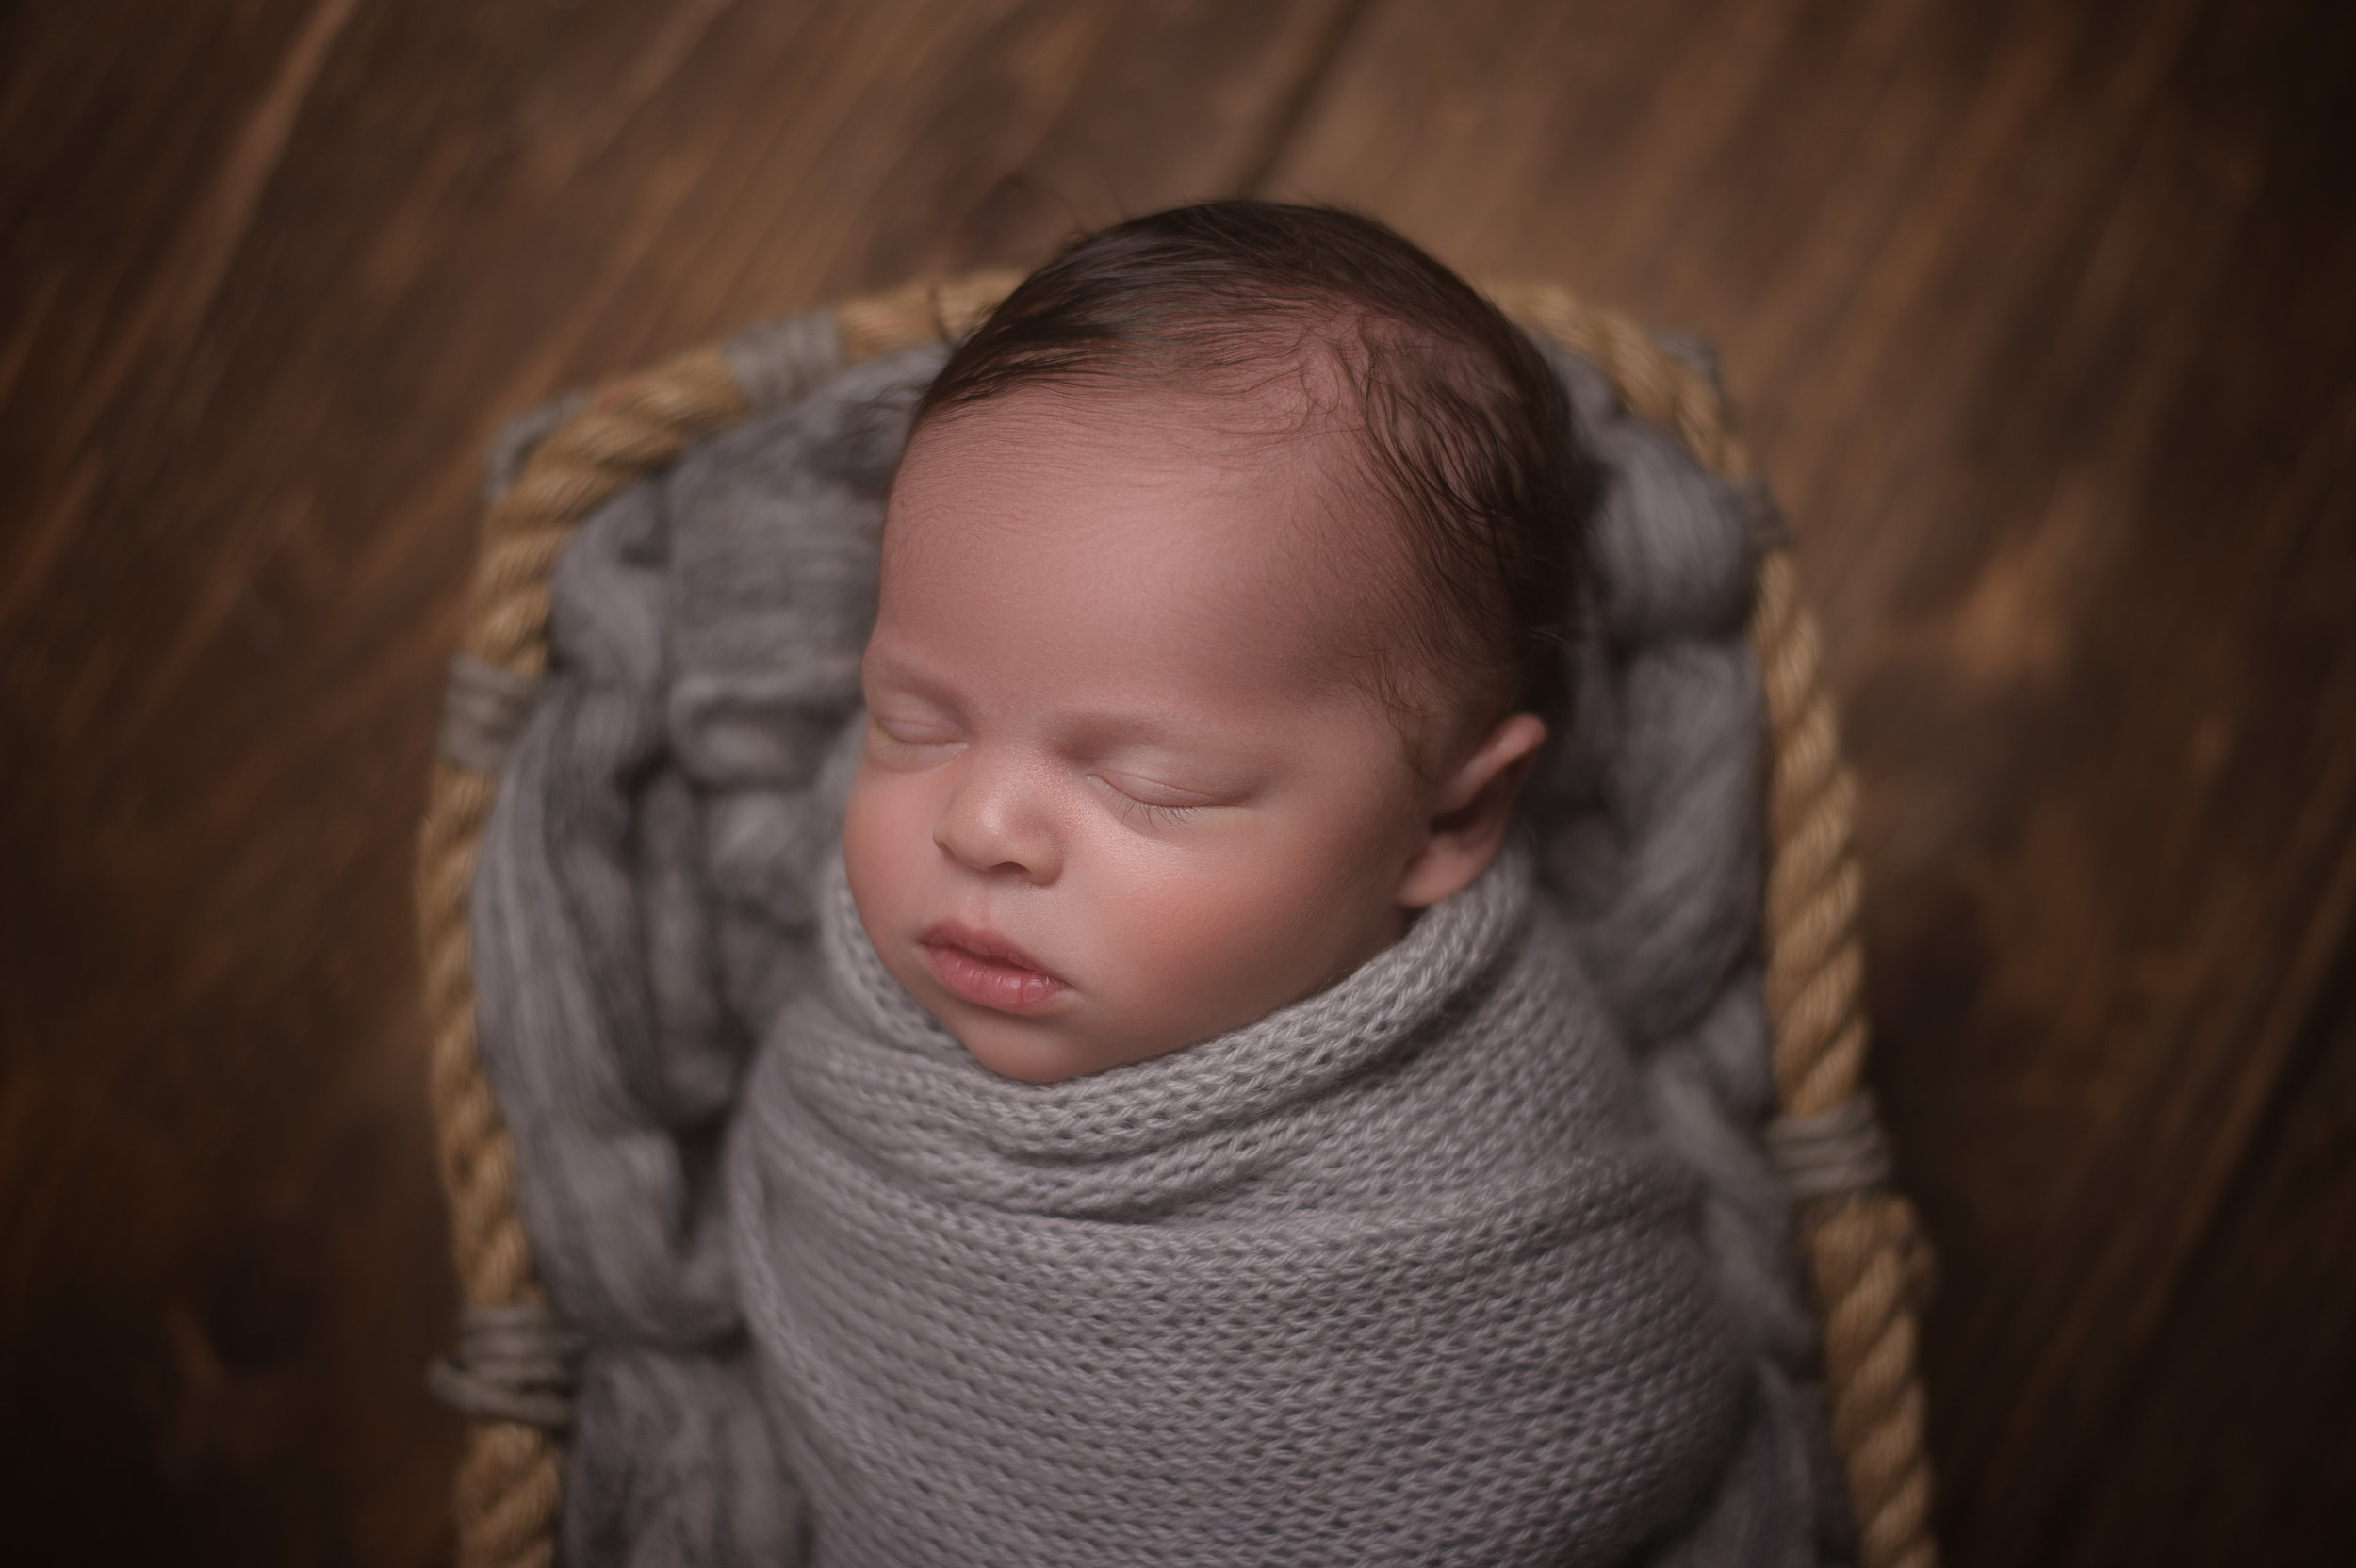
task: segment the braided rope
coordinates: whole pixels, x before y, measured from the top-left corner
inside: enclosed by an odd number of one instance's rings
[[[1835,1111],[1859,1093],[1866,1040],[1858,920],[1863,876],[1855,848],[1856,786],[1841,760],[1837,712],[1824,678],[1818,628],[1803,598],[1791,550],[1775,547],[1760,559],[1749,637],[1760,671],[1773,741],[1768,803],[1770,862],[1764,915],[1765,988],[1782,1117],[1797,1120]],[[1799,1213],[1799,1240],[1824,1322],[1825,1380],[1834,1437],[1844,1462],[1863,1568],[1936,1568],[1924,1395],[1918,1370],[1916,1308],[1927,1282],[1928,1261],[1910,1205],[1899,1194],[1880,1188],[1809,1200]],[[1521,284],[1494,291],[1504,309],[1603,368],[1632,412],[1677,433],[1703,465],[1731,482],[1754,477],[1749,453],[1729,428],[1722,396],[1712,379],[1624,317],[1585,306],[1561,287]]]
[[[1802,600],[1790,552],[1775,549],[1762,559],[1750,634],[1762,675],[1774,742],[1769,790],[1770,866],[1766,907],[1766,1000],[1773,1024],[1779,1098],[1787,1117],[1821,1116],[1858,1093],[1866,1043],[1858,914],[1862,878],[1854,845],[1855,786],[1840,757],[1837,719],[1824,681],[1816,625]],[[1824,1320],[1826,1388],[1836,1445],[1844,1458],[1863,1568],[1934,1568],[1939,1556],[1929,1525],[1930,1474],[1924,1394],[1918,1371],[1917,1304],[1927,1283],[1928,1261],[1910,1203],[1893,1191],[1878,1189],[1810,1201],[1800,1212],[1800,1240]]]
[[[518,1307],[541,1301],[514,1195],[514,1151],[477,1057],[466,906],[477,849],[496,792],[495,778],[439,760],[434,767],[420,840],[417,891],[430,1051],[429,1086],[440,1136],[440,1164],[451,1214],[452,1250],[462,1293],[468,1307]],[[614,384],[538,445],[513,485],[488,512],[462,644],[463,652],[518,678],[536,678],[544,667],[550,573],[564,544],[583,514],[693,439],[740,417],[744,402],[716,351],[685,355],[649,375]],[[551,1431],[512,1421],[474,1421],[453,1489],[459,1568],[546,1568],[552,1560],[562,1467],[561,1442]]]
[[[974,272],[931,284],[911,285],[892,292],[848,301],[834,308],[848,362],[858,363],[925,342],[957,337],[975,326],[1021,282],[1023,274],[1003,269]]]
[[[1762,675],[1773,736],[1766,981],[1781,1108],[1789,1118],[1824,1114],[1857,1093],[1864,1051],[1854,786],[1841,761],[1836,713],[1823,679],[1818,635],[1787,549],[1763,556],[1750,635]],[[1923,1394],[1916,1368],[1915,1305],[1928,1266],[1908,1204],[1880,1190],[1813,1200],[1800,1214],[1801,1246],[1824,1318],[1825,1372],[1835,1441],[1843,1454],[1864,1568],[1935,1568]],[[702,351],[610,386],[540,443],[488,516],[462,649],[516,677],[537,677],[545,665],[549,572],[574,527],[599,503],[700,436],[742,417],[746,402],[717,351]],[[477,848],[497,781],[444,762],[435,764],[421,841],[417,891],[432,1051],[431,1080],[458,1274],[469,1306],[513,1306],[541,1300],[514,1200],[514,1152],[476,1056],[466,904]],[[1549,286],[1507,286],[1492,291],[1504,309],[1600,366],[1633,413],[1676,433],[1705,466],[1727,480],[1749,479],[1752,467],[1712,380],[1629,320]],[[460,1568],[545,1568],[552,1561],[563,1455],[555,1434],[512,1421],[477,1420],[454,1487]],[[1015,272],[986,272],[847,302],[835,310],[847,363],[968,331],[1020,280]]]

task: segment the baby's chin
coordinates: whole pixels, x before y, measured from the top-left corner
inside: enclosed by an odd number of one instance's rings
[[[957,1037],[979,1065],[1000,1076],[1019,1082],[1042,1085],[1072,1081],[1186,1049],[1190,1041],[1155,1042],[1135,1038],[1117,1045],[1090,1037],[1086,1031],[1072,1027],[1072,1021],[1017,1018],[951,1002],[945,1005],[924,998],[935,1017]]]

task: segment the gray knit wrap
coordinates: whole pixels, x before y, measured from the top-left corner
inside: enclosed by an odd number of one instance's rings
[[[1532,780],[1515,841],[1493,870],[1337,987],[1213,1042],[1067,1085],[1022,1086],[983,1070],[885,975],[847,903],[838,850],[883,501],[913,398],[941,360],[924,349],[856,369],[705,442],[590,518],[557,569],[548,683],[505,772],[477,873],[472,928],[482,1052],[516,1148],[518,1200],[550,1300],[585,1344],[562,1520],[564,1560],[583,1564],[1673,1563],[1809,1565],[1841,1557],[1838,1500],[1806,1379],[1813,1336],[1788,1266],[1787,1202],[1758,1145],[1773,1097],[1758,978],[1760,699],[1742,634],[1751,558],[1742,506],[1666,437],[1622,415],[1590,368],[1558,360],[1606,485],[1592,547],[1591,632],[1573,659],[1575,707]]]

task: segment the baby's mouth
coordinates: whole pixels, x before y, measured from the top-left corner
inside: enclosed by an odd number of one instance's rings
[[[1020,949],[990,933],[945,922],[926,931],[919,944],[932,975],[952,994],[971,1004],[1006,1012],[1032,1012],[1044,1009],[1070,991],[1069,984],[1039,966]]]

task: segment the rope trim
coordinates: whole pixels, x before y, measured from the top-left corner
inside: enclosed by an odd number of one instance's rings
[[[1706,362],[1664,345],[1636,323],[1547,285],[1503,285],[1490,291],[1506,312],[1602,368],[1631,412],[1677,433],[1702,465],[1739,487],[1761,548],[1750,637],[1764,686],[1771,733],[1765,995],[1773,1027],[1784,1168],[1801,1200],[1798,1240],[1824,1321],[1826,1399],[1845,1470],[1863,1568],[1936,1568],[1923,1393],[1917,1369],[1916,1315],[1931,1268],[1910,1204],[1885,1187],[1887,1158],[1859,1084],[1865,1046],[1854,785],[1841,760],[1837,718],[1824,680],[1818,629],[1801,596],[1789,542]],[[549,571],[571,531],[596,506],[695,439],[793,395],[826,370],[972,329],[1019,280],[1020,273],[984,272],[848,302],[610,384],[552,428],[520,431],[500,465],[514,475],[488,510],[461,654],[524,688],[545,666]],[[476,1056],[466,899],[496,779],[468,763],[484,753],[453,745],[434,766],[420,842],[417,900],[432,1049],[431,1078],[457,1270],[472,1324],[549,1320],[514,1204],[514,1152]],[[548,1568],[553,1556],[563,1451],[549,1425],[522,1422],[515,1406],[476,1421],[454,1489],[459,1568]],[[470,1339],[454,1364],[493,1384],[528,1362]],[[484,1308],[521,1310],[514,1319],[481,1315]]]
[[[742,417],[746,402],[718,351],[701,351],[600,390],[554,430],[522,434],[514,445],[515,474],[487,511],[459,658],[468,662],[467,690],[519,693],[537,681],[545,662],[549,574],[564,541],[585,513],[695,438]],[[458,1281],[467,1308],[545,1308],[515,1202],[513,1149],[477,1059],[466,906],[477,850],[497,780],[466,763],[485,760],[463,744],[462,760],[436,759],[420,836],[417,892],[430,1055],[429,1073]],[[552,1560],[563,1452],[548,1424],[503,1418],[477,1420],[454,1483],[458,1568],[545,1568]]]

